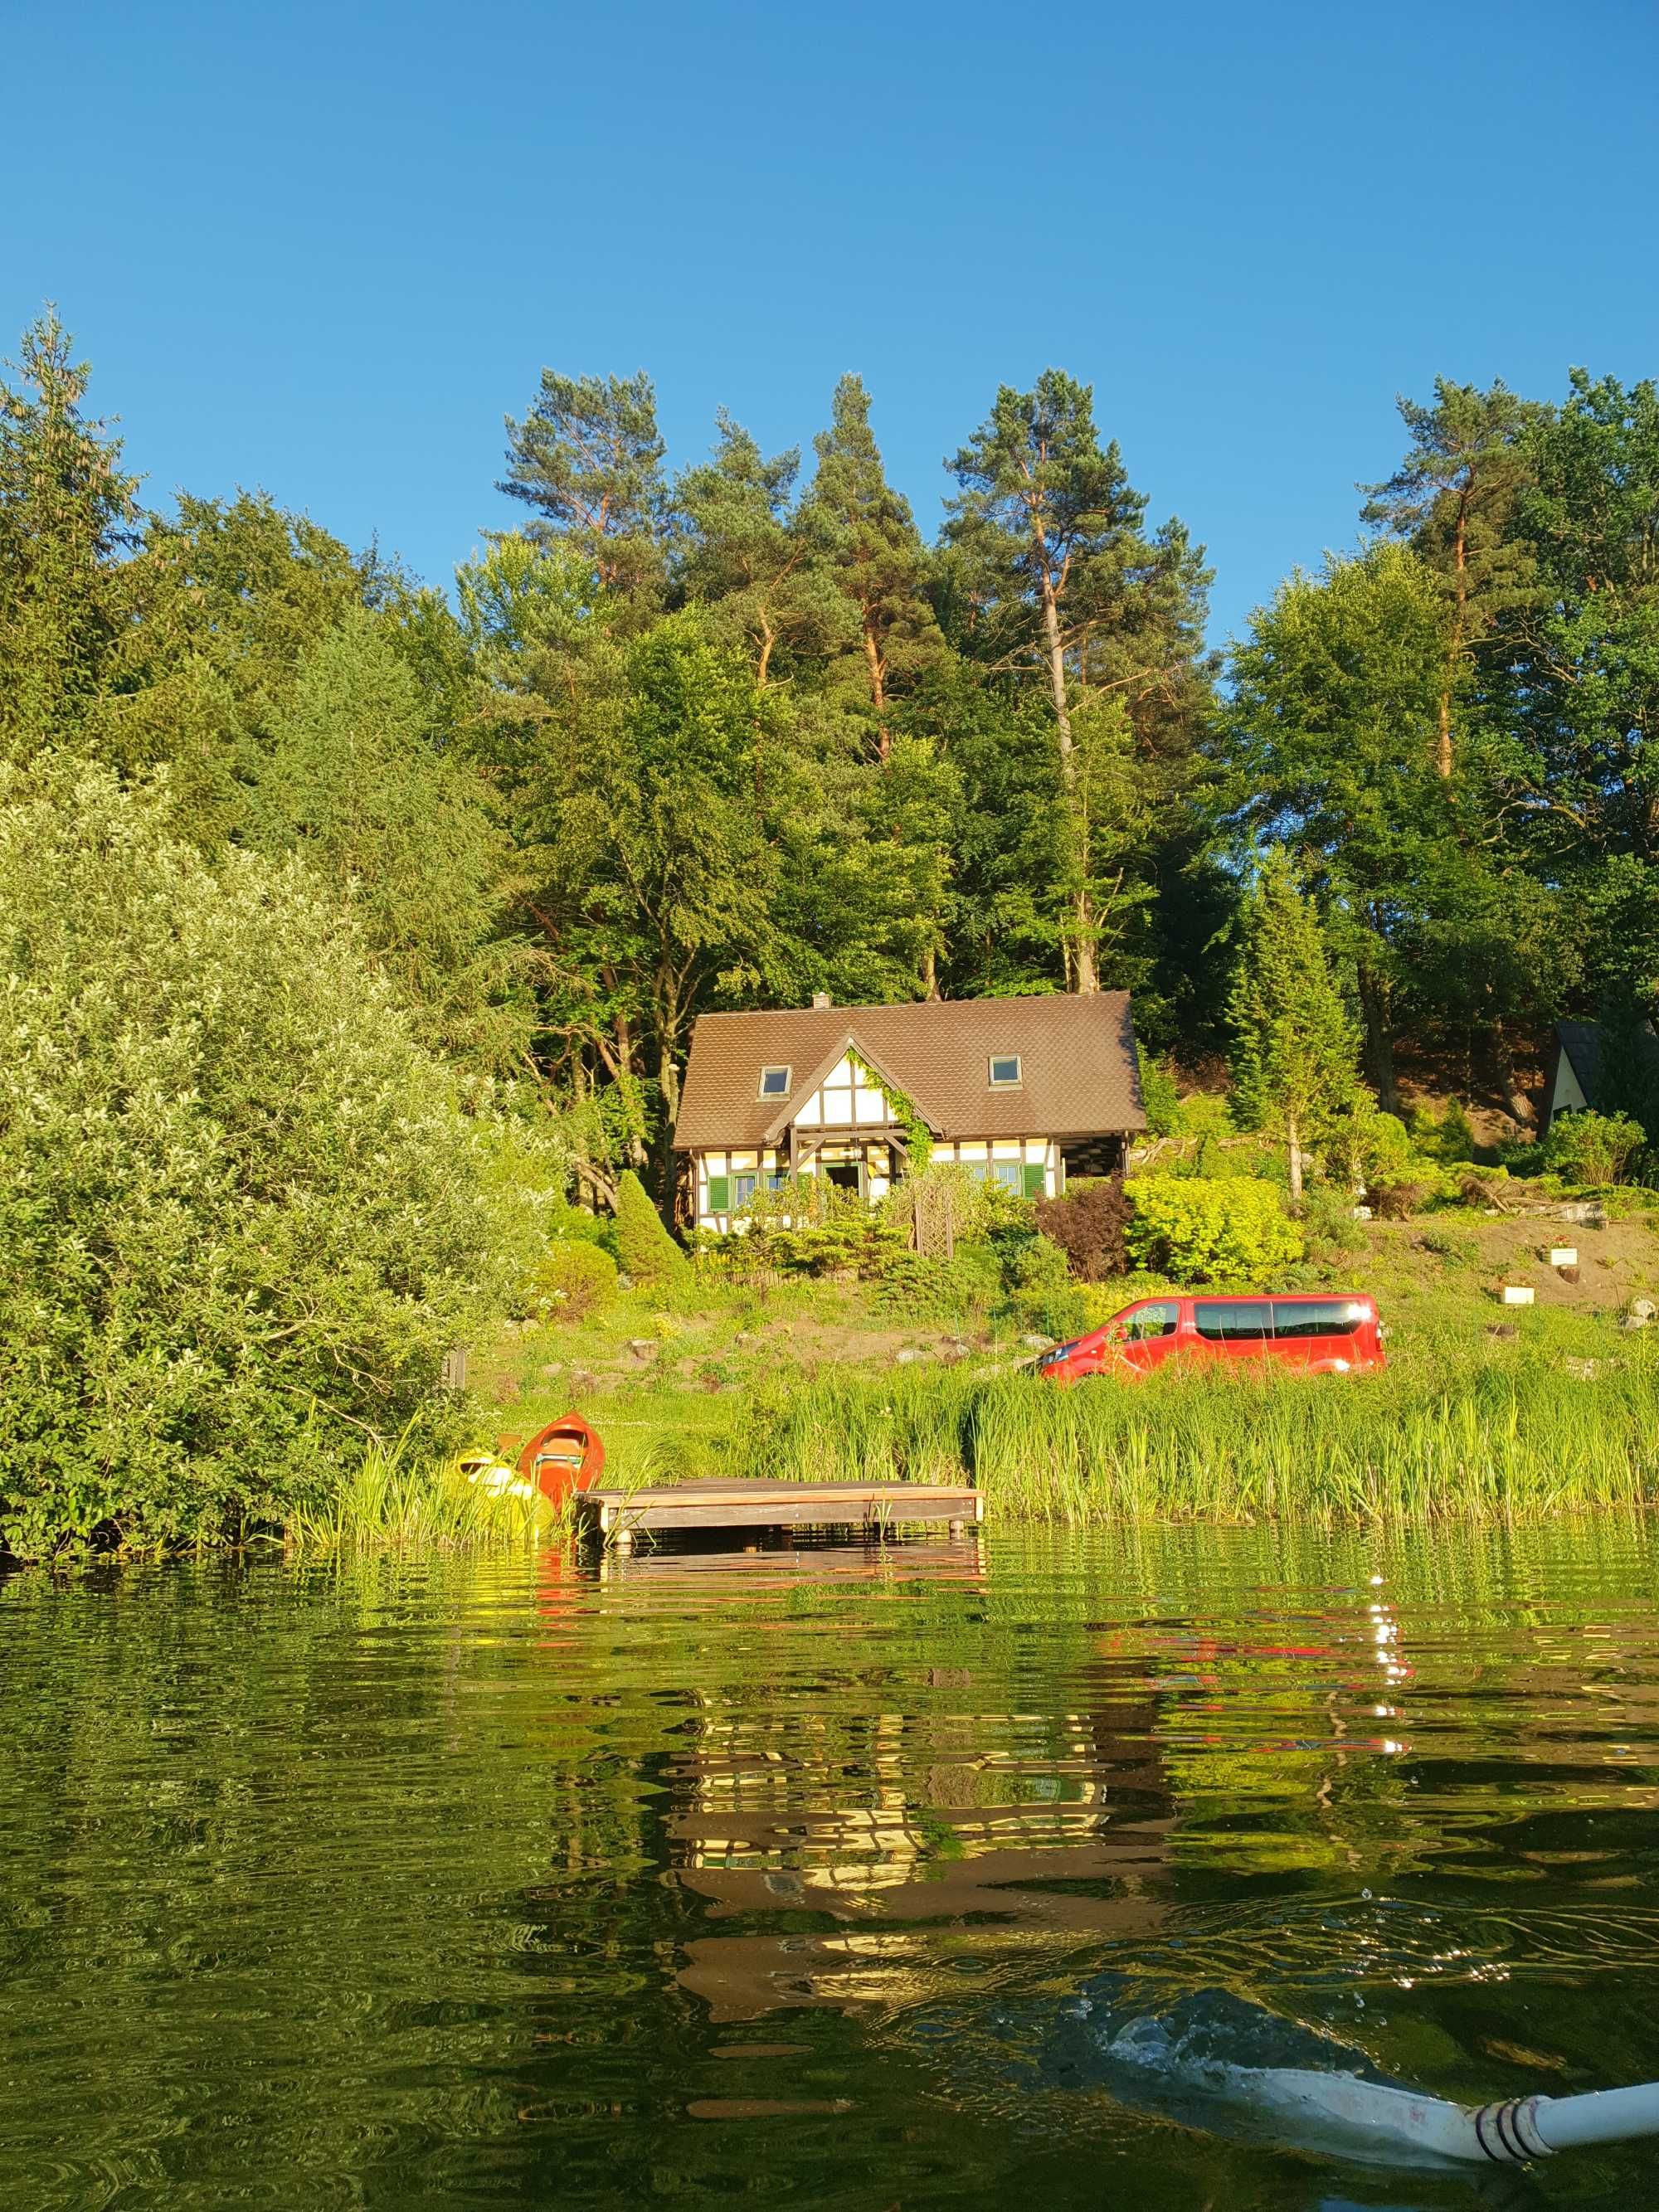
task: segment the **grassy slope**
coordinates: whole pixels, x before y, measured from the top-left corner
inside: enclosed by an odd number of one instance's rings
[[[930,1459],[950,1449],[940,1425],[961,1418],[965,1387],[1024,1354],[1018,1340],[982,1320],[956,1324],[896,1313],[855,1284],[793,1282],[763,1294],[707,1285],[677,1304],[637,1291],[586,1322],[532,1328],[507,1336],[475,1375],[497,1435],[521,1437],[574,1404],[596,1420],[621,1480],[659,1480],[735,1468],[799,1474],[864,1464],[861,1423],[872,1410],[889,1427],[900,1400],[917,1450]],[[1659,1231],[1651,1215],[1613,1221],[1601,1230],[1454,1211],[1401,1224],[1363,1224],[1354,1252],[1325,1252],[1320,1270],[1334,1286],[1375,1291],[1390,1328],[1390,1401],[1357,1401],[1384,1426],[1415,1420],[1419,1448],[1443,1474],[1449,1435],[1421,1426],[1434,1392],[1457,1394],[1479,1425],[1511,1418],[1533,1431],[1638,1432],[1644,1407],[1628,1395],[1659,1352],[1659,1328],[1634,1339],[1616,1326],[1632,1296],[1659,1297]],[[1035,1455],[1070,1471],[1069,1486],[1025,1486],[1028,1510],[1072,1512],[1100,1458],[1135,1450],[1113,1427],[1119,1407],[1063,1416],[1065,1432],[1017,1437],[1025,1377],[994,1396],[1004,1433],[994,1452],[1011,1503],[1018,1486],[1006,1470]],[[1349,1418],[1297,1382],[1278,1411],[1278,1452],[1307,1455],[1321,1440],[1348,1434],[1351,1456],[1367,1449]],[[1158,1418],[1188,1427],[1188,1459],[1214,1458],[1231,1419],[1224,1399],[1187,1391]],[[1540,1256],[1556,1240],[1579,1247],[1580,1281],[1562,1281]],[[1539,1302],[1532,1310],[1504,1310],[1495,1294],[1504,1280],[1533,1285]],[[1144,1510],[1183,1510],[1173,1474],[1143,1493]],[[1625,1491],[1627,1480],[1584,1460],[1584,1495]],[[1261,1508],[1261,1469],[1240,1463],[1238,1510]],[[1327,1483],[1332,1500],[1346,1484],[1349,1510],[1364,1510],[1352,1469]],[[1549,1436],[1534,1436],[1539,1460],[1551,1456]],[[1517,1460],[1503,1481],[1527,1480]],[[793,1424],[782,1401],[800,1401]],[[959,1370],[941,1386],[939,1367]]]

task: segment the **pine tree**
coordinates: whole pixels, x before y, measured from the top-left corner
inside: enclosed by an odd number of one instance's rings
[[[654,392],[648,376],[571,379],[544,368],[538,396],[521,422],[507,417],[508,473],[496,489],[526,503],[543,519],[526,533],[542,544],[561,536],[573,542],[589,560],[601,589],[650,606],[659,594],[666,498],[660,467],[666,447],[658,431]]]
[[[1047,370],[1030,393],[1001,386],[988,421],[946,465],[963,489],[951,507],[945,540],[960,555],[975,615],[1002,646],[1003,653],[1037,661],[1046,680],[1057,736],[1060,787],[1068,805],[1076,797],[1078,769],[1066,662],[1066,628],[1073,600],[1127,537],[1138,533],[1146,502],[1130,489],[1115,444],[1102,452],[1094,422],[1091,391],[1058,370]],[[1068,979],[1079,994],[1098,990],[1096,920],[1086,887],[1087,862],[1079,869],[1066,944]]]
[[[1517,500],[1528,484],[1530,466],[1527,434],[1550,410],[1522,400],[1498,380],[1488,391],[1437,378],[1432,407],[1400,398],[1397,408],[1413,442],[1400,468],[1387,482],[1372,486],[1362,517],[1408,540],[1438,579],[1449,606],[1445,673],[1437,707],[1437,770],[1448,780],[1454,771],[1453,702],[1470,656],[1504,610],[1525,604],[1534,595],[1535,563],[1524,539],[1512,526]]]
[[[830,535],[830,567],[834,583],[857,615],[856,670],[830,671],[831,687],[863,691],[873,726],[877,754],[884,763],[892,750],[894,703],[942,664],[946,649],[926,591],[929,564],[909,505],[888,483],[870,423],[870,398],[860,378],[849,374],[839,380],[833,397],[831,428],[814,439],[817,465],[808,503]]]
[[[1245,1120],[1279,1138],[1286,1147],[1291,1197],[1302,1198],[1304,1156],[1328,1135],[1356,1096],[1358,1036],[1334,979],[1316,911],[1302,891],[1289,859],[1276,850],[1264,860],[1243,911],[1238,962],[1229,1008],[1236,1037],[1234,1067],[1238,1107]]]
[[[719,436],[712,462],[684,471],[675,486],[674,504],[686,539],[678,579],[688,596],[711,607],[718,629],[743,639],[754,658],[757,684],[763,690],[776,678],[778,660],[822,656],[851,631],[848,612],[824,565],[830,539],[819,513],[793,500],[801,459],[797,447],[767,459],[750,434],[721,410],[717,416]]]
[[[1044,906],[1055,875],[1070,884],[1060,944],[1068,987],[1082,994],[1100,988],[1103,932],[1109,946],[1113,925],[1101,912],[1097,884],[1123,884],[1131,854],[1105,847],[1084,789],[1086,770],[1075,718],[1090,691],[1109,690],[1128,711],[1135,748],[1177,802],[1201,718],[1209,672],[1200,662],[1206,568],[1178,522],[1144,534],[1145,498],[1130,486],[1116,443],[1100,446],[1089,389],[1058,370],[1046,370],[1029,393],[1002,387],[987,422],[947,465],[962,488],[949,510],[939,592],[957,643],[988,670],[1040,674],[1055,733],[1061,830],[1048,884],[1032,888]]]

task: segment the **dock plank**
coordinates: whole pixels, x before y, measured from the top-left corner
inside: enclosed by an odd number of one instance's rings
[[[970,1524],[982,1519],[983,1494],[970,1486],[916,1483],[794,1483],[757,1480],[702,1480],[630,1489],[606,1485],[579,1492],[573,1498],[579,1531],[625,1544],[638,1532],[714,1528],[878,1526],[937,1522]]]

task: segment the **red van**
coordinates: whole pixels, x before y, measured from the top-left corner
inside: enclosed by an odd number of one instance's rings
[[[1384,1367],[1383,1330],[1373,1297],[1290,1292],[1251,1297],[1167,1296],[1140,1300],[1123,1310],[1102,1327],[1039,1357],[1036,1367],[1052,1382],[1067,1383],[1103,1374],[1132,1381],[1172,1358],[1250,1364],[1265,1359],[1308,1373],[1361,1374]]]

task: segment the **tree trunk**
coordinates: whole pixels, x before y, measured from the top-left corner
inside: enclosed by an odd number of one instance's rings
[[[1066,651],[1060,636],[1060,610],[1048,570],[1048,549],[1038,540],[1042,580],[1042,640],[1048,666],[1048,690],[1054,707],[1054,725],[1060,734],[1060,781],[1068,805],[1075,806],[1077,797],[1077,755],[1072,741],[1072,714],[1066,702]],[[1095,916],[1089,890],[1085,855],[1083,881],[1078,885],[1072,908],[1077,937],[1068,964],[1072,988],[1085,999],[1100,989],[1100,975],[1095,964]]]
[[[1447,680],[1439,702],[1437,750],[1437,771],[1442,780],[1449,780],[1453,772],[1453,753],[1450,723],[1451,690],[1466,634],[1468,592],[1467,548],[1468,519],[1473,486],[1467,475],[1459,496],[1454,539],[1455,584],[1454,587],[1455,611],[1448,661]]]
[[[1289,1190],[1291,1201],[1300,1203],[1304,1194],[1304,1154],[1299,1138],[1299,1125],[1296,1116],[1287,1116],[1286,1133],[1288,1156]]]
[[[615,1015],[616,1055],[620,1079],[625,1081],[634,1072],[634,1045],[629,1018],[625,1011],[619,1009]],[[642,1137],[635,1130],[630,1132],[628,1140],[629,1164],[637,1173],[647,1165],[648,1153]]]
[[[1364,1033],[1364,1058],[1366,1079],[1376,1094],[1381,1109],[1394,1115],[1400,1109],[1386,988],[1379,978],[1368,975],[1362,964],[1358,973],[1358,987]]]
[[[868,667],[872,702],[877,722],[877,749],[878,759],[884,764],[890,757],[891,739],[886,720],[886,703],[884,683],[884,664],[872,610],[866,609],[862,627],[863,647]]]
[[[938,1001],[941,996],[937,981],[936,948],[930,942],[923,951],[921,967],[921,978],[924,987],[924,997],[930,1001]]]
[[[1492,1034],[1493,1063],[1508,1112],[1521,1127],[1528,1130],[1534,1126],[1535,1115],[1533,1103],[1521,1087],[1506,1032],[1501,1022],[1493,1022]]]

